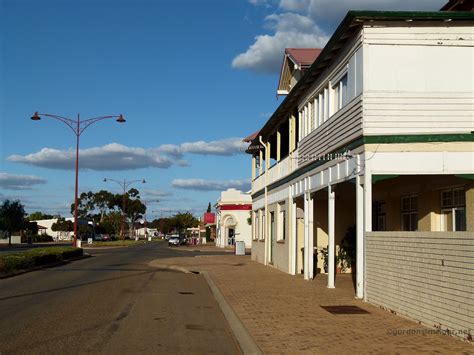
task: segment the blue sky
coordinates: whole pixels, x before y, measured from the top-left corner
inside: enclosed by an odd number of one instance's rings
[[[106,189],[119,193],[118,184],[102,182],[104,177],[129,180],[146,178],[146,185],[136,184],[145,200],[153,201],[148,208],[149,219],[163,211],[190,211],[200,216],[209,202],[215,203],[221,189],[228,187],[249,188],[250,158],[243,153],[241,139],[261,127],[280,102],[274,97],[284,47],[322,47],[348,9],[438,10],[445,2],[436,0],[404,1],[384,0],[339,1],[321,0],[199,0],[94,0],[0,0],[0,200],[8,198],[21,199],[28,212],[41,211],[69,216],[69,205],[73,202],[75,137],[68,127],[57,121],[45,118],[37,123],[28,118],[36,111],[75,118],[79,112],[83,118],[123,113],[127,121],[123,126],[111,120],[97,123],[88,128],[81,137],[79,192]]]

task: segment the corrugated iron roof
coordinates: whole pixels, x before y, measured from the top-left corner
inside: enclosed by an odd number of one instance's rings
[[[250,142],[254,140],[258,135],[258,133],[261,131],[257,131],[253,133],[247,137],[243,139],[243,142]]]
[[[294,63],[300,65],[301,67],[306,66],[310,66],[314,61],[318,57],[322,50],[321,48],[285,48],[285,52],[291,59]]]

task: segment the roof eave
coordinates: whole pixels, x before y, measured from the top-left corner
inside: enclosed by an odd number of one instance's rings
[[[314,62],[306,71],[302,78],[296,84],[273,114],[265,124],[260,131],[260,135],[266,139],[272,132],[274,128],[280,124],[279,120],[282,115],[287,115],[289,110],[294,109],[293,102],[300,98],[300,92],[305,91],[310,82],[310,78],[314,76],[316,71],[329,59],[331,52],[338,41],[342,39],[342,35],[351,27],[361,27],[364,22],[373,20],[380,21],[390,21],[405,20],[409,19],[414,20],[443,20],[447,19],[456,20],[474,20],[474,12],[441,12],[397,11],[355,11],[351,10],[346,15],[335,31],[328,42]],[[255,139],[251,145],[255,142]]]

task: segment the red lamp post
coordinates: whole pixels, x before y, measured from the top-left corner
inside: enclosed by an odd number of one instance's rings
[[[74,202],[75,200],[74,215],[74,241],[73,246],[77,246],[78,215],[78,179],[79,157],[79,145],[80,137],[86,128],[95,123],[99,121],[107,119],[116,118],[116,121],[124,124],[125,120],[122,114],[117,115],[96,117],[83,120],[80,119],[79,113],[76,120],[56,115],[44,113],[40,113],[39,114],[37,110],[31,118],[31,119],[35,121],[39,121],[43,117],[47,117],[55,119],[60,121],[64,123],[69,126],[76,136],[76,151],[75,174],[75,195]]]
[[[128,187],[137,182],[146,183],[145,179],[129,180],[125,180],[125,179],[122,181],[110,178],[104,178],[103,182],[112,181],[118,184],[122,187],[123,191],[122,211],[121,232],[121,239],[124,239],[124,225],[125,215],[126,195],[126,191]]]

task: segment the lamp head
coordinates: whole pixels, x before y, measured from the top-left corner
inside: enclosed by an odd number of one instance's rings
[[[123,116],[124,115],[120,114],[116,121],[120,123],[122,123],[126,122],[126,121]]]
[[[41,118],[38,113],[37,110],[31,118],[31,120],[38,121],[41,119]]]

